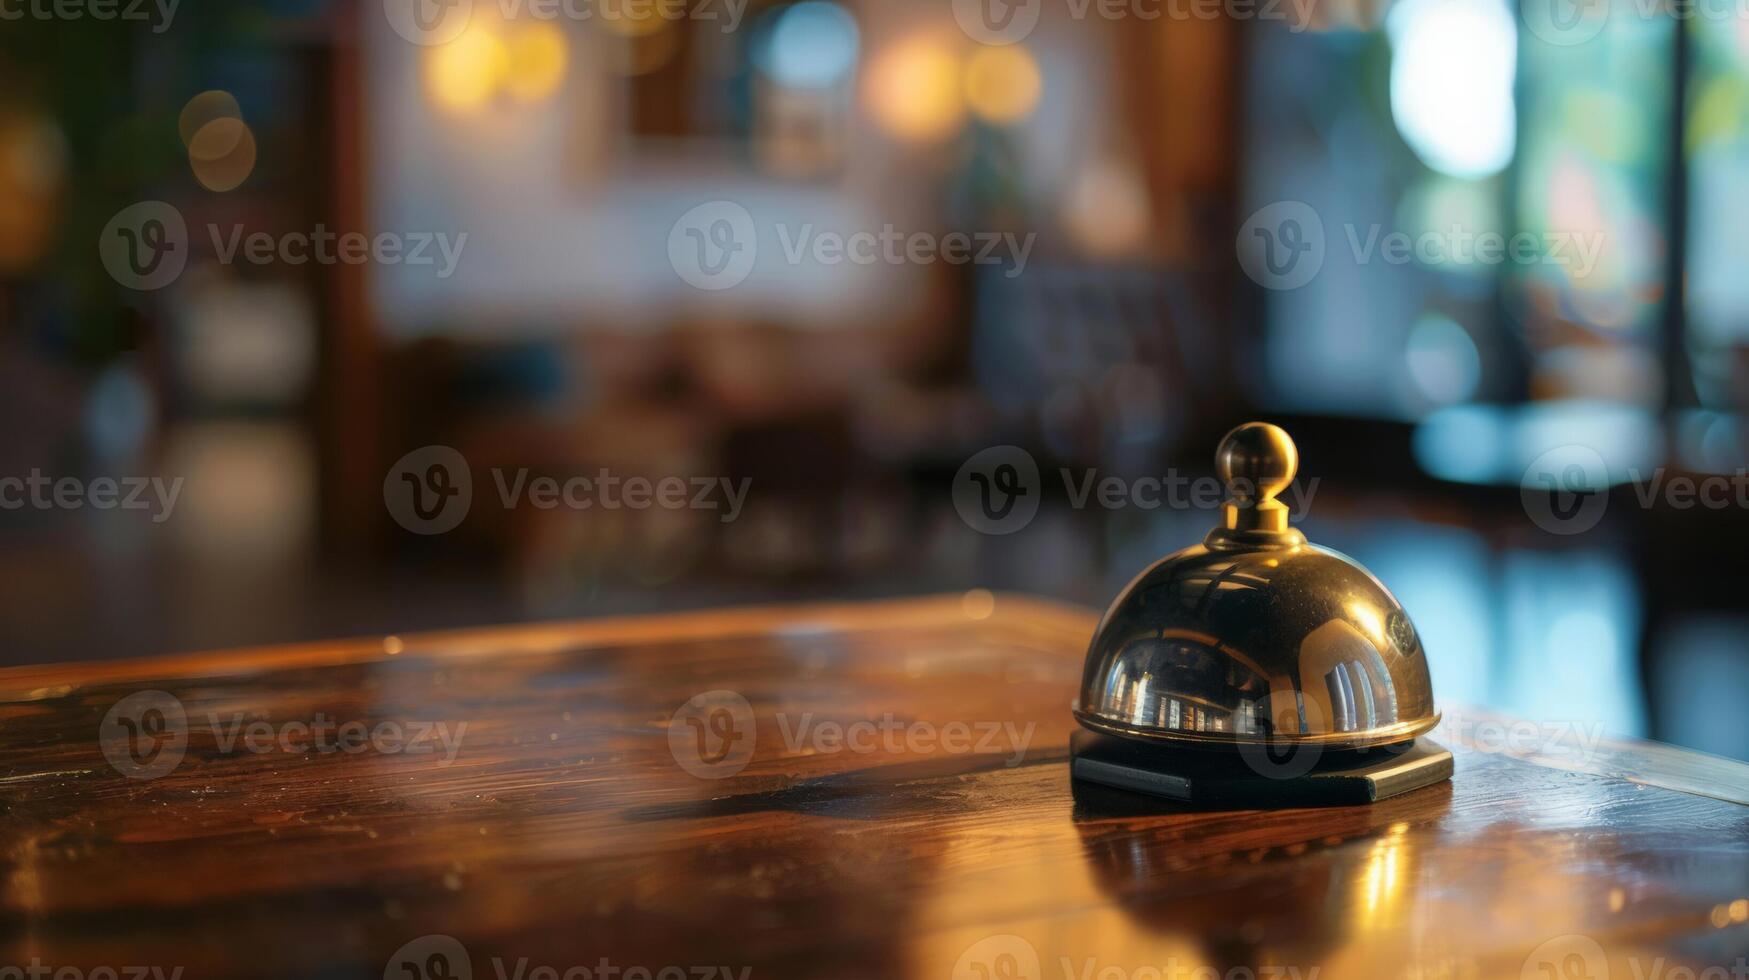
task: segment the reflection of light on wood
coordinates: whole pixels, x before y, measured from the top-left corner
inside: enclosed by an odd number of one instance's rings
[[[914,920],[932,927],[905,930],[904,959],[893,973],[957,980],[1000,980],[1004,977],[1160,977],[1182,979],[1217,976],[1191,922],[1180,928],[1164,927],[1111,900],[1114,890],[1145,881],[1159,881],[1179,870],[1136,840],[1084,838],[1071,821],[1045,816],[1052,804],[1033,803],[1016,788],[1013,827],[995,831],[970,824],[916,863],[929,874],[916,883],[918,897]],[[1048,910],[1045,897],[1075,910],[1072,915]],[[973,779],[1022,783],[1026,780],[997,774]],[[990,861],[991,853],[1014,852],[1016,860]]]
[[[218,192],[229,191],[244,182],[253,170],[257,154],[255,139],[249,127],[240,119],[227,117],[216,119],[203,125],[188,143],[189,162],[194,175],[203,187]]]
[[[963,594],[961,601],[962,610],[968,618],[975,620],[983,620],[989,618],[994,612],[996,603],[994,596],[988,589],[971,589]]]
[[[518,29],[511,35],[508,45],[508,61],[511,67],[504,86],[511,96],[526,103],[551,97],[565,77],[568,59],[567,40],[559,28],[549,22],[534,22]]]
[[[870,110],[883,127],[898,138],[920,142],[940,139],[956,131],[963,119],[965,108],[961,93],[960,66],[953,49],[941,40],[925,35],[917,35],[888,46],[871,61],[865,91]]]
[[[1036,108],[1042,87],[1042,77],[1035,61],[1023,46],[1017,44],[1012,46],[982,47],[975,51],[968,61],[965,74],[965,97],[973,112],[988,121],[996,123],[1012,123],[1024,119]]]
[[[1399,822],[1392,825],[1384,836],[1375,842],[1368,856],[1362,880],[1363,925],[1371,929],[1391,924],[1405,874],[1402,860],[1403,838],[1408,829],[1406,823]]]
[[[456,112],[470,112],[480,109],[491,99],[505,79],[508,66],[508,57],[505,42],[493,31],[475,23],[452,42],[429,49],[425,63],[427,88],[432,99],[441,108]]]

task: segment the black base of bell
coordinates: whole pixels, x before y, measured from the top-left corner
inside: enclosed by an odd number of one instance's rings
[[[1454,771],[1451,752],[1426,737],[1399,745],[1364,751],[1281,754],[1260,748],[1253,751],[1183,749],[1151,744],[1083,730],[1074,733],[1071,740],[1071,771],[1074,779],[1196,805],[1266,808],[1368,804],[1448,780]]]

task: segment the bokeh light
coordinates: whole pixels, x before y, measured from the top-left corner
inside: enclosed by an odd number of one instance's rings
[[[798,88],[829,88],[842,82],[853,70],[858,56],[859,34],[855,20],[841,5],[825,0],[807,0],[778,11],[775,20],[756,46],[753,54],[756,65],[770,78],[780,84]]]
[[[502,38],[494,31],[482,25],[473,24],[450,43],[432,48],[425,61],[427,87],[435,103],[443,109],[462,113],[476,111],[484,107],[497,92],[507,76],[509,64],[508,50]]]
[[[1515,94],[1517,31],[1512,14],[1500,0],[1404,0],[1393,8],[1386,21],[1393,48],[1390,78],[1390,101],[1394,120],[1405,141],[1427,166],[1456,177],[1486,177],[1500,172],[1512,159],[1516,142]]]
[[[1042,76],[1036,62],[1023,45],[979,47],[968,60],[965,76],[966,101],[977,115],[990,122],[1004,124],[1016,122],[1029,116],[1038,104],[1043,84]]]
[[[526,102],[539,101],[554,95],[565,78],[569,57],[568,42],[564,33],[551,22],[537,21],[520,27],[511,33],[507,47],[509,68],[504,87],[513,98]]]
[[[1405,354],[1409,375],[1423,396],[1435,404],[1448,404],[1465,401],[1473,397],[1481,380],[1481,359],[1475,342],[1463,327],[1448,317],[1436,314],[1425,314],[1414,324],[1407,339]]]
[[[35,262],[45,252],[53,236],[67,169],[67,145],[61,129],[50,119],[32,114],[0,116],[0,272],[19,270]]]
[[[1071,238],[1082,251],[1097,256],[1113,256],[1135,251],[1146,243],[1151,222],[1150,202],[1146,186],[1134,168],[1116,160],[1100,160],[1086,166],[1076,176],[1064,203],[1061,219]]]
[[[871,63],[866,84],[866,95],[871,112],[883,127],[899,138],[920,142],[938,140],[956,131],[963,121],[965,106],[962,91],[960,64],[953,47],[941,39],[921,33],[899,41],[879,53]]]
[[[253,171],[257,157],[256,141],[250,128],[239,118],[217,118],[202,126],[193,136],[188,145],[189,162],[197,181],[206,189],[217,192],[229,191],[241,185]]]
[[[209,123],[222,119],[242,119],[239,103],[230,92],[222,90],[206,90],[189,99],[179,114],[178,127],[184,147],[189,146],[198,132]]]

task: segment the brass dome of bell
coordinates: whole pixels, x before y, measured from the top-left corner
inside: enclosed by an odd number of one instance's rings
[[[1090,644],[1075,714],[1082,725],[1097,732],[1172,746],[1210,748],[1309,745],[1337,751],[1404,743],[1438,724],[1427,664],[1418,634],[1398,601],[1375,577],[1346,555],[1312,544],[1288,523],[1288,508],[1275,497],[1294,479],[1299,454],[1286,432],[1272,424],[1248,423],[1226,434],[1217,453],[1217,469],[1229,492],[1221,523],[1201,543],[1166,556],[1136,577],[1109,607]]]

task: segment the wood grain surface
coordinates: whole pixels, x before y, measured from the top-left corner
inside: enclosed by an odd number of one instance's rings
[[[900,602],[726,612],[420,636],[128,662],[0,670],[0,976],[130,976],[137,967],[188,978],[341,977],[677,980],[682,977],[913,977],[946,980],[1345,980],[1356,977],[1716,980],[1749,976],[1749,767],[1660,747],[1618,743],[1566,745],[1554,725],[1528,724],[1533,740],[1499,738],[1480,714],[1441,732],[1457,757],[1453,781],[1368,807],[1258,811],[1191,810],[1110,790],[1072,786],[1066,771],[1071,702],[1094,614],[1026,599],[975,594]]]

